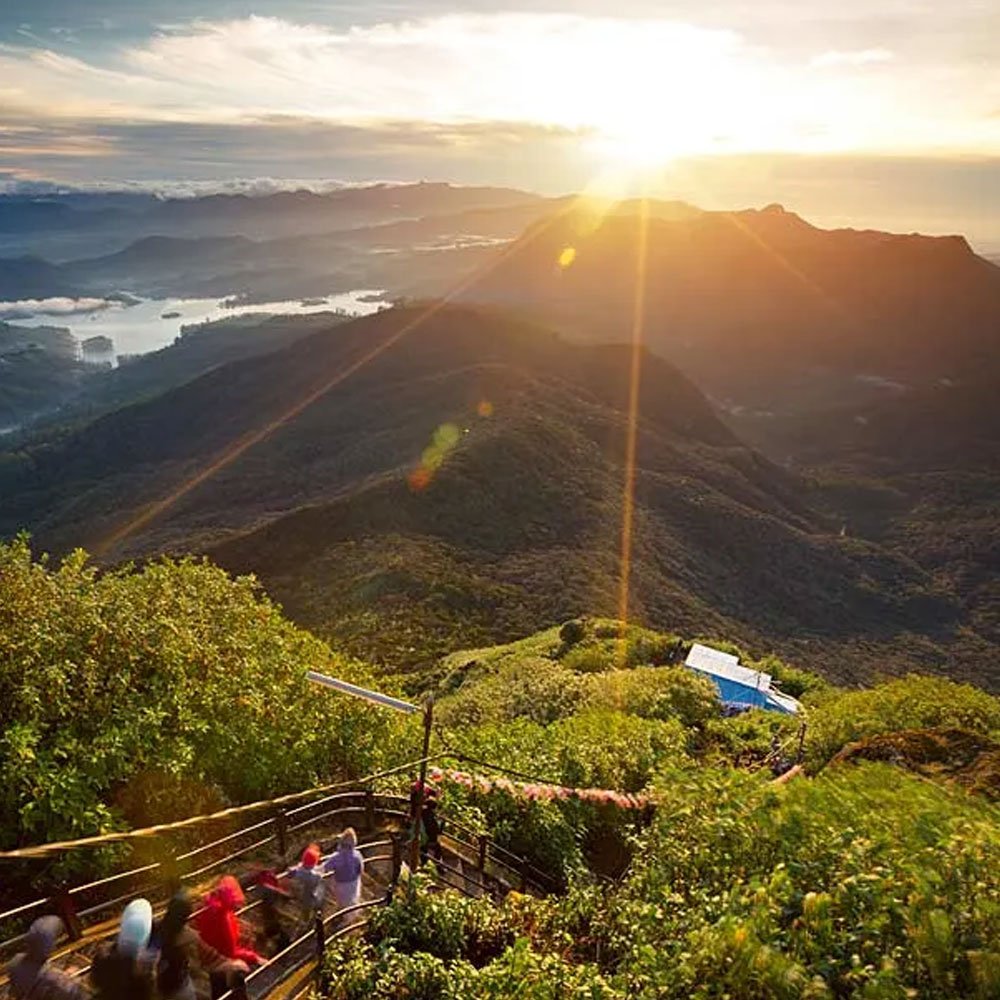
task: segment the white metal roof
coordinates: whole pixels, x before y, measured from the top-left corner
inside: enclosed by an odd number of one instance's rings
[[[800,703],[794,698],[773,689],[769,691],[767,696],[768,702],[773,702],[779,709],[791,714],[798,714],[801,708]]]
[[[733,681],[754,689],[765,691],[770,688],[771,678],[769,674],[744,667],[739,664],[738,656],[696,643],[692,647],[685,661],[686,665],[694,669]]]

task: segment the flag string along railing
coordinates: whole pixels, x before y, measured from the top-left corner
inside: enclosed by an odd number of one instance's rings
[[[644,810],[654,804],[651,796],[607,789],[565,786],[551,783],[535,781],[515,781],[503,776],[494,778],[472,772],[432,767],[428,772],[431,780],[437,783],[450,782],[480,794],[504,793],[512,797],[527,801],[577,801],[603,805],[609,805],[628,810]]]

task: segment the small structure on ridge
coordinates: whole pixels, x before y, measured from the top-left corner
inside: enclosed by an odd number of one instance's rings
[[[802,707],[797,700],[780,692],[772,686],[772,679],[770,674],[740,665],[738,657],[701,644],[694,643],[685,661],[686,666],[710,678],[718,689],[720,698],[727,709],[733,712],[745,711],[751,708],[762,708],[789,714],[798,714]]]

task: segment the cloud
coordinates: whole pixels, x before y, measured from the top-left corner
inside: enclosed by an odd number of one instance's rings
[[[337,177],[335,184],[358,183],[378,178],[394,181],[447,178],[461,183],[505,183],[559,190],[585,181],[587,167],[579,157],[579,131],[511,122],[429,123],[411,121],[346,124],[274,115],[233,123],[170,122],[111,122],[101,119],[54,123],[33,135],[30,142],[37,149],[46,143],[62,149],[64,156],[46,159],[45,176],[56,181],[92,180],[96,173],[88,152],[94,147],[111,151],[101,162],[100,175],[109,186],[120,188],[126,181],[167,193],[203,193],[207,184],[217,187],[224,178],[229,190],[266,189],[266,182],[231,183],[232,177]],[[2,183],[4,171],[19,177],[22,167],[37,167],[28,140],[21,140],[15,155],[6,155],[0,141],[0,186],[11,190],[11,182]]]
[[[810,61],[810,65],[821,68],[848,66],[862,66],[890,62],[895,58],[894,53],[884,48],[869,48],[860,50],[848,51],[828,51],[816,56]]]
[[[0,125],[40,127],[44,135],[0,139],[0,164],[23,166],[33,157],[132,162],[143,148],[163,173],[191,176],[213,168],[269,173],[281,140],[314,135],[323,153],[294,149],[296,161],[312,166],[325,154],[358,161],[374,152],[378,164],[421,150],[459,157],[498,150],[501,160],[518,150],[567,148],[566,136],[578,135],[577,152],[589,170],[607,150],[672,156],[759,151],[1000,151],[1000,124],[990,114],[1000,100],[1000,84],[985,59],[962,62],[942,51],[894,53],[858,36],[859,4],[829,14],[828,52],[755,43],[747,33],[690,23],[694,9],[680,0],[669,0],[666,17],[521,12],[444,14],[358,24],[317,24],[271,16],[183,21],[100,51],[75,45],[72,56],[53,47],[0,44]],[[760,23],[777,23],[789,0],[761,0]],[[881,12],[889,19],[902,18],[917,0],[891,0]],[[240,136],[261,136],[266,148],[255,152]],[[183,138],[197,132],[206,144],[200,150]]]

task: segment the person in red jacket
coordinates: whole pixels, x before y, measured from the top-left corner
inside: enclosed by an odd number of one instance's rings
[[[204,943],[213,948],[228,960],[245,962],[249,967],[263,964],[264,960],[256,951],[240,944],[240,929],[236,911],[245,901],[243,890],[235,877],[228,875],[221,878],[216,888],[205,897],[205,907],[197,917],[197,930]],[[217,982],[220,977],[212,975],[212,997],[219,996],[233,984]]]

